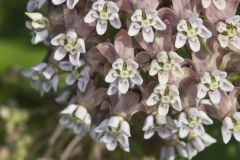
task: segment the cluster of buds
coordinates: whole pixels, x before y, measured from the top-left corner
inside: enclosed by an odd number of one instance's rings
[[[129,131],[134,123],[129,123],[133,118],[133,114],[140,114],[143,124],[144,140],[150,139],[156,132],[161,142],[161,160],[172,160],[178,156],[191,159],[206,148],[216,142],[216,139],[209,135],[204,126],[213,124],[215,119],[222,122],[221,130],[224,143],[228,143],[232,136],[240,143],[240,115],[238,111],[238,103],[237,99],[240,81],[239,75],[240,71],[240,16],[235,15],[240,0],[202,0],[199,4],[199,0],[172,0],[168,2],[161,0],[143,0],[139,1],[133,0],[119,0],[113,1],[97,0],[93,2],[89,0],[50,0],[46,5],[45,0],[29,0],[26,15],[32,20],[26,23],[27,27],[32,30],[33,38],[31,43],[36,44],[42,42],[48,47],[48,52],[42,63],[28,70],[24,71],[24,75],[32,79],[33,86],[43,94],[49,93],[53,89],[56,100],[59,104],[68,103],[67,107],[60,113],[60,124],[73,131],[76,135],[85,136],[90,135],[95,142],[104,144],[109,151],[115,150],[118,145],[126,152],[131,152],[130,137],[134,137],[136,133]],[[34,11],[48,5],[48,14],[44,15]],[[65,83],[59,83],[65,79]]]

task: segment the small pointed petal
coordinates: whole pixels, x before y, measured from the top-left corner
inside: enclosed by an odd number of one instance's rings
[[[129,89],[130,86],[129,81],[128,79],[120,79],[118,83],[118,89],[121,94],[126,94]]]
[[[182,47],[186,44],[187,38],[187,36],[180,32],[178,32],[176,36],[175,46],[177,49]]]
[[[214,90],[216,91],[209,91],[208,94],[210,98],[210,100],[213,102],[211,103],[218,104],[220,102],[221,96],[219,90]]]
[[[57,61],[61,61],[66,55],[67,54],[64,48],[62,47],[58,47],[55,52],[54,55],[54,59]]]
[[[98,19],[96,28],[98,35],[103,35],[107,30],[107,21],[99,20]]]

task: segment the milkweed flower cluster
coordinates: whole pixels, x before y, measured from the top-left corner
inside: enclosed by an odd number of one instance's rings
[[[22,73],[32,80],[32,85],[43,94],[50,93],[57,95],[55,101],[66,106],[60,113],[60,124],[82,137],[88,134],[98,143],[103,143],[108,151],[114,151],[118,146],[127,152],[131,152],[131,138],[137,135],[130,129],[138,124],[131,123],[135,114],[141,114],[143,139],[147,140],[156,135],[162,142],[160,151],[162,160],[172,160],[179,156],[190,159],[217,141],[205,130],[206,125],[210,126],[216,121],[222,122],[221,131],[224,143],[228,143],[232,136],[240,143],[240,115],[238,111],[238,103],[237,99],[240,81],[239,75],[240,71],[240,19],[236,12],[239,2],[238,0],[172,0],[167,2],[163,0],[143,0],[139,1],[131,0],[98,0],[94,1],[88,0],[51,0],[46,4],[46,0],[29,0],[26,14],[30,20],[25,24],[32,32],[32,44],[43,43],[48,47],[48,52],[42,63]],[[48,6],[48,13],[40,13],[41,7]]]

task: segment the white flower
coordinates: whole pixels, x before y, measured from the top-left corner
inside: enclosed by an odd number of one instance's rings
[[[82,92],[85,92],[90,79],[90,74],[89,76],[90,68],[89,66],[80,67],[76,67],[72,66],[69,62],[64,62],[64,61],[60,63],[59,66],[62,70],[68,71],[72,72],[66,77],[65,83],[68,85],[72,85],[76,83],[77,82],[78,89]]]
[[[229,142],[232,136],[233,135],[235,139],[239,142],[240,142],[240,112],[236,112],[234,113],[230,116],[225,117],[223,121],[223,123],[221,129],[223,140],[225,144]]]
[[[120,29],[121,27],[121,23],[118,12],[119,12],[119,8],[118,7],[114,2],[110,1],[99,0],[95,2],[94,2],[92,6],[92,8],[87,14],[84,19],[84,22],[87,23],[91,23],[95,21],[97,21],[96,30],[98,34],[99,35],[103,35],[107,30],[108,20],[112,26],[117,29]]]
[[[142,130],[144,131],[144,139],[148,139],[152,137],[153,136],[156,131],[160,137],[164,139],[169,138],[173,133],[177,132],[176,125],[175,127],[175,122],[169,117],[163,116],[157,113],[158,114],[149,115],[145,120],[144,126]]]
[[[29,0],[27,4],[27,12],[31,12],[37,9],[41,9],[41,8],[46,2],[46,0]]]
[[[160,85],[160,84],[155,87],[153,92],[149,97],[146,102],[147,105],[149,106],[153,106],[157,104],[159,104],[158,111],[160,115],[167,115],[169,111],[169,107],[171,106],[173,108],[178,111],[180,111],[182,110],[182,106],[180,97],[179,96],[179,92],[178,88],[174,85]]]
[[[208,134],[207,133],[199,134],[195,134],[195,133],[191,135],[190,136],[188,139],[188,143],[186,145],[188,155],[188,159],[191,160],[195,155],[196,157],[197,153],[202,151],[207,147],[215,143],[216,143],[216,139],[215,139]]]
[[[84,136],[90,129],[91,121],[91,117],[89,113],[88,113],[86,108],[82,105],[70,104],[69,106],[62,111],[61,112],[61,117],[59,121],[59,123],[67,128],[72,129],[77,134],[81,134],[79,135]]]
[[[112,67],[109,72],[105,78],[106,83],[110,83],[110,86],[108,90],[108,95],[112,95],[117,93],[119,90],[120,94],[126,94],[129,89],[129,88],[133,88],[136,85],[142,85],[143,81],[143,80],[137,69],[138,69],[139,65],[132,59],[127,59],[125,62],[123,59],[119,58],[113,62]]]
[[[44,41],[48,38],[49,33],[48,29],[49,25],[49,20],[40,13],[36,13],[26,12],[25,14],[33,21],[27,21],[26,23],[26,27],[31,30],[32,30],[32,36],[33,34],[32,41],[31,39],[32,44],[37,44]]]
[[[67,7],[70,9],[73,9],[75,6],[79,1],[80,0],[52,0],[52,3],[55,5],[59,5],[66,2],[67,3]]]
[[[180,48],[184,46],[188,40],[188,43],[192,51],[197,52],[201,49],[199,37],[200,38],[207,39],[211,37],[212,35],[212,34],[203,24],[202,18],[192,17],[188,19],[190,20],[181,19],[177,26],[177,28],[178,32],[176,36],[175,46],[176,48]]]
[[[129,36],[136,36],[140,31],[142,28],[142,34],[145,41],[149,43],[149,42],[153,42],[154,38],[154,33],[153,28],[155,28],[157,30],[166,30],[166,26],[163,21],[159,18],[157,10],[151,9],[148,8],[143,10],[139,9],[136,10],[131,17],[131,21],[132,21],[128,31]]]
[[[157,59],[154,59],[151,63],[151,67],[149,71],[149,75],[152,76],[156,76],[154,75],[158,74],[159,83],[162,84],[166,84],[168,81],[170,79],[168,78],[174,76],[172,77],[183,76],[184,74],[184,72],[182,68],[181,67],[181,63],[185,62],[184,61],[184,59],[177,54],[177,53],[173,51],[169,52],[162,51],[157,54]]]
[[[201,111],[196,108],[189,108],[189,109],[186,113],[184,112],[180,113],[178,118],[179,136],[180,138],[184,138],[188,136],[190,135],[188,134],[196,134],[200,135],[204,133],[205,133],[205,131],[203,125],[211,125],[213,122],[204,111]]]
[[[208,8],[211,4],[212,3],[220,10],[224,10],[226,7],[226,0],[201,0],[202,2],[202,4],[204,8]]]
[[[46,64],[48,63],[41,63],[35,66],[30,69],[23,72],[23,75],[32,79],[32,85],[35,89],[40,91],[42,95],[48,92],[53,88],[56,93],[59,81],[59,77],[57,73],[56,74],[56,70],[53,66]]]
[[[85,43],[83,39],[79,38],[78,37],[76,32],[72,31],[68,31],[66,34],[62,33],[58,35],[50,41],[53,46],[57,46],[57,50],[56,48],[54,55],[54,59],[57,61],[61,61],[69,52],[69,59],[72,64],[72,65],[80,67],[82,64],[80,60],[80,54],[86,52],[85,47]]]
[[[116,146],[117,148],[117,143],[119,143],[122,149],[128,152],[130,151],[129,144],[129,139],[127,138],[131,137],[130,131],[130,127],[127,121],[125,121],[122,117],[118,116],[114,116],[109,119],[106,119],[100,123],[100,125],[95,128],[95,133],[98,135],[100,142],[105,143],[108,150],[111,151],[115,150]]]
[[[218,23],[216,28],[219,33],[217,38],[221,46],[221,47],[225,48],[228,47],[232,48],[231,47],[238,49],[240,49],[240,16],[238,15],[235,16],[227,18],[224,22],[220,22]]]
[[[229,92],[233,90],[234,88],[234,86],[226,79],[227,75],[227,73],[222,71],[216,70],[215,70],[210,73],[209,72],[205,72],[203,77],[201,78],[201,82],[198,86],[198,91],[197,96],[199,99],[203,99],[208,93],[208,95],[210,99],[213,104],[217,104],[220,102],[221,96],[219,91],[220,89],[226,92]]]

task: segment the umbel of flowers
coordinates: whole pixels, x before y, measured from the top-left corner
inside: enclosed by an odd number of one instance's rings
[[[43,42],[49,50],[43,62],[28,70],[24,71],[24,75],[31,79],[33,87],[39,90],[41,94],[51,93],[57,96],[56,101],[66,107],[60,113],[60,124],[82,137],[89,134],[95,142],[105,145],[107,150],[114,151],[118,146],[128,153],[132,151],[131,137],[135,137],[136,133],[132,132],[131,128],[138,124],[131,123],[135,114],[140,114],[144,138],[137,141],[147,140],[156,135],[161,141],[161,160],[172,160],[179,156],[190,159],[217,141],[217,140],[207,133],[204,127],[218,121],[222,122],[221,131],[224,143],[228,143],[232,136],[240,143],[240,115],[238,111],[238,103],[237,99],[240,81],[239,75],[240,71],[240,19],[236,12],[239,2],[238,0],[178,0],[163,1],[159,0],[143,0],[139,1],[131,0],[119,0],[113,1],[98,0],[94,1],[88,0],[51,0],[46,4],[46,0],[29,0],[26,15],[31,19],[25,24],[32,32],[32,43],[37,44]],[[48,13],[42,12],[41,8],[48,6]],[[63,79],[65,83],[60,84]]]

